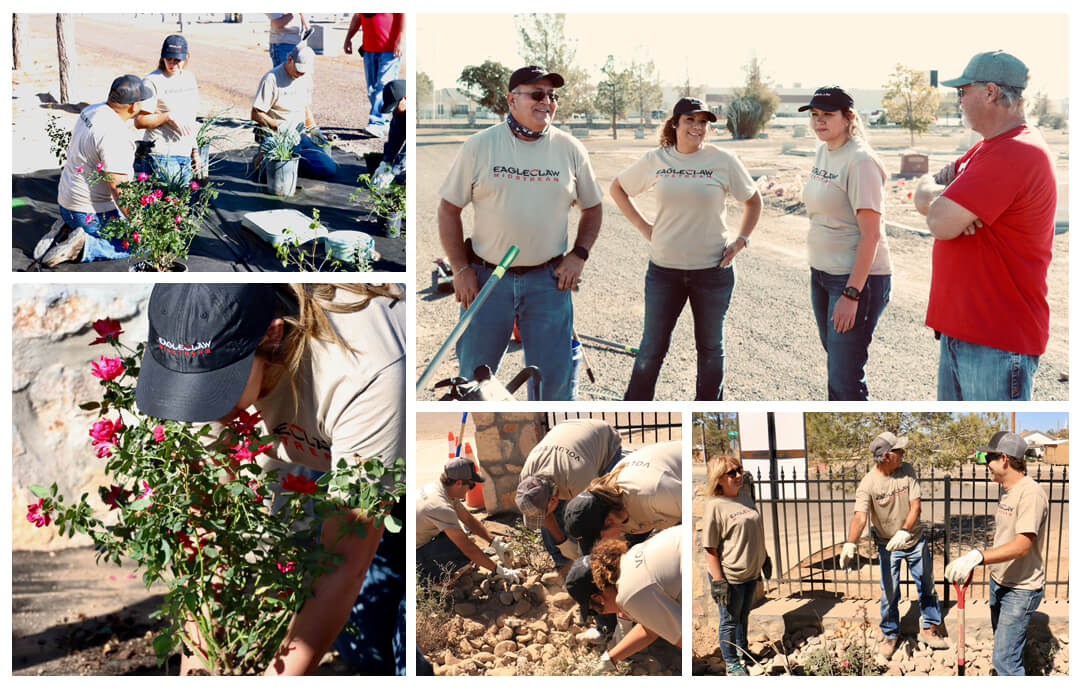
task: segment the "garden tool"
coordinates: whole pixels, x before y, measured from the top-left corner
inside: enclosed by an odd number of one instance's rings
[[[416,383],[416,391],[424,389],[438,366],[456,343],[505,273],[507,268],[513,263],[519,252],[519,248],[513,244],[493,271],[491,276],[480,290],[472,303],[462,316],[446,340],[432,359]]]
[[[587,357],[585,351],[584,347],[581,348],[582,360],[582,364],[584,365],[585,371],[589,379],[590,383],[595,383],[595,378]],[[572,329],[572,338],[579,343],[581,341],[577,334],[576,329]]]
[[[636,355],[638,351],[638,347],[636,347],[588,335],[581,335],[577,338],[580,341],[588,341],[608,346],[633,355]]]
[[[972,579],[973,572],[971,572],[962,586],[958,583],[954,582],[954,587],[957,593],[959,616],[959,623],[957,647],[958,652],[957,671],[958,676],[965,676],[965,593]]]
[[[531,378],[534,382],[531,392],[535,399],[540,399],[541,385],[541,375],[539,369],[534,366],[526,367],[505,386],[493,376],[489,367],[481,364],[474,372],[474,380],[469,380],[460,376],[442,380],[435,384],[433,388],[447,387],[451,388],[439,401],[513,401],[513,393],[524,383]]]
[[[467,419],[467,412],[462,412],[460,430],[457,436],[457,442],[454,457],[460,457],[462,448],[464,431]]]

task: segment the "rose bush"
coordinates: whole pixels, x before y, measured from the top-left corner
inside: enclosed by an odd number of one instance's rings
[[[29,487],[38,501],[27,507],[27,519],[41,529],[54,522],[61,535],[89,534],[100,559],[118,564],[130,557],[142,571],[146,586],[161,582],[169,589],[154,617],[163,619],[164,627],[152,643],[161,663],[176,649],[197,657],[212,674],[248,674],[262,671],[276,652],[292,616],[311,593],[310,582],[342,561],[318,541],[320,521],[348,510],[359,510],[371,521],[352,521],[351,529],[363,536],[369,525],[398,533],[402,525],[389,512],[404,495],[404,461],[399,457],[388,469],[377,459],[340,460],[317,480],[261,468],[255,458],[272,448],[273,437],[259,434],[259,416],[243,413],[215,438],[211,424],[197,426],[144,416],[134,407],[134,387],[144,347],[129,348],[119,343],[120,328],[115,321],[101,320],[93,325],[100,337],[92,344],[107,343],[117,349],[118,358],[102,357],[91,365],[103,388],[102,401],[80,405],[100,415],[87,432],[98,457],[103,459],[110,485],[97,488],[100,498],[110,511],[104,520],[96,516],[84,493],[73,505],[59,495],[57,485]]]

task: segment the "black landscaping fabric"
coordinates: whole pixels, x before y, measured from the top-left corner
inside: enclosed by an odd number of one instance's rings
[[[219,194],[209,210],[185,261],[189,271],[224,272],[285,271],[272,247],[240,224],[243,215],[248,212],[292,207],[310,216],[313,208],[319,209],[321,223],[329,230],[359,230],[371,235],[381,259],[372,266],[375,271],[403,272],[405,268],[405,237],[390,238],[376,218],[367,219],[369,210],[361,195],[356,202],[348,199],[357,187],[356,176],[367,171],[363,159],[354,154],[335,149],[331,152],[339,170],[333,180],[317,180],[300,176],[295,195],[284,198],[265,193],[265,187],[254,179],[250,165],[256,147],[216,153],[209,180],[218,185]],[[12,197],[13,271],[27,271],[33,264],[32,252],[37,242],[59,216],[57,201],[59,170],[53,169],[12,176]],[[51,269],[37,265],[36,270],[75,271],[127,271],[132,259],[78,263],[63,263]],[[21,199],[25,204],[15,208]]]

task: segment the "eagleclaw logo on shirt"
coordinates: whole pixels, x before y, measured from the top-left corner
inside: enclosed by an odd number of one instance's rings
[[[998,509],[998,513],[1006,517],[1013,517],[1015,510],[1015,508],[999,504]]]
[[[810,170],[810,177],[822,182],[829,182],[838,178],[839,174],[820,169],[815,166]]]
[[[314,457],[322,457],[328,460],[331,459],[331,445],[321,438],[311,435],[301,427],[287,422],[281,422],[272,431],[287,448],[291,447],[301,453],[306,452]]]
[[[696,169],[683,169],[667,168],[665,169],[657,169],[655,173],[656,177],[679,178],[712,178],[714,170],[710,169],[694,170]]]
[[[534,169],[523,169],[519,168],[496,165],[492,167],[492,176],[498,178],[514,179],[520,181],[538,182],[542,181],[549,182],[559,182],[560,170],[532,168]]]
[[[756,510],[747,508],[741,511],[733,513],[728,517],[730,521],[736,521],[741,518],[746,518],[754,514],[756,514]]]
[[[185,356],[193,356],[201,354],[210,354],[211,350],[211,341],[197,342],[193,344],[175,344],[159,337],[158,342],[159,349],[168,354],[177,354]]]
[[[895,489],[895,490],[877,495],[874,496],[874,501],[879,504],[886,504],[894,497],[907,493],[908,489],[905,485],[904,487]]]

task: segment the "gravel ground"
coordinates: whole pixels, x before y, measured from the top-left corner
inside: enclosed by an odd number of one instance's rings
[[[767,194],[767,208],[754,233],[753,247],[736,258],[737,283],[727,316],[725,342],[727,359],[726,394],[728,400],[823,400],[826,396],[826,366],[809,302],[805,215],[787,212],[788,201]],[[614,141],[595,130],[587,142],[598,179],[605,192],[603,229],[584,273],[584,284],[574,298],[576,331],[635,346],[640,341],[644,311],[643,290],[648,245],[618,211],[606,191],[615,175],[654,144],[651,138],[636,142],[628,131]],[[938,347],[931,331],[923,325],[928,295],[932,241],[916,232],[894,227],[887,232],[894,265],[891,300],[877,326],[866,373],[872,398],[895,400],[935,400]],[[417,376],[424,370],[459,316],[453,296],[436,294],[431,288],[431,261],[442,254],[435,219],[439,187],[467,131],[423,128],[417,131],[418,178],[416,186],[417,242]],[[1056,236],[1049,278],[1051,318],[1051,341],[1036,376],[1033,398],[1039,400],[1067,400],[1068,338],[1068,233]],[[696,363],[690,308],[684,308],[656,388],[656,399],[676,400],[693,398]],[[782,184],[810,166],[808,158],[779,153],[790,133],[770,131],[769,139],[739,142],[714,135],[712,141],[735,151],[748,167],[769,168]],[[586,355],[598,382],[582,384],[580,399],[621,399],[632,367],[632,356],[609,349],[586,347]],[[928,137],[920,143],[931,151],[930,168],[943,164],[968,137],[958,130],[952,136]],[[906,146],[906,135],[882,137],[875,133],[874,143],[881,151],[891,174],[899,171],[899,154],[889,149]],[[524,366],[520,345],[513,344],[503,360],[504,382]],[[439,365],[434,380],[457,374],[457,361],[452,355]],[[903,220],[913,220],[894,199],[907,197],[899,183],[890,183],[890,197]],[[654,212],[652,195],[646,195],[641,205],[647,216]],[[1067,150],[1067,139],[1048,137],[1056,150]],[[738,227],[738,208],[729,208],[729,225]],[[431,389],[418,392],[418,399],[438,399]],[[1068,181],[1067,162],[1059,164],[1060,181]],[[804,137],[797,145],[809,149],[814,143]],[[464,213],[467,235],[473,212]],[[576,227],[576,212],[571,214],[571,227]]]

